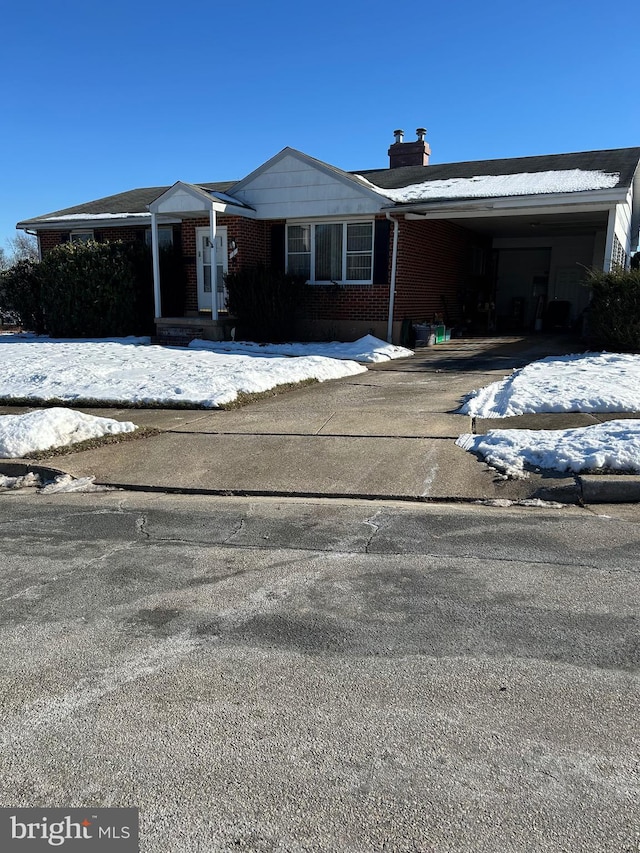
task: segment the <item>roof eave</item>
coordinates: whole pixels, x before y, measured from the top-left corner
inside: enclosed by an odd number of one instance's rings
[[[627,200],[629,189],[624,186],[612,189],[584,191],[569,193],[552,193],[524,196],[482,197],[468,199],[444,199],[429,201],[399,202],[386,205],[383,209],[390,212],[401,213],[442,213],[448,211],[498,211],[503,210],[513,212],[518,210],[552,206],[567,207],[580,204],[597,204],[607,207]]]
[[[77,229],[90,230],[97,228],[112,228],[137,226],[151,224],[151,214],[136,214],[135,217],[124,217],[102,218],[97,214],[96,217],[76,219],[68,218],[63,219],[50,217],[41,220],[37,219],[21,221],[16,224],[16,230],[34,230],[41,231],[52,230],[56,231]],[[170,221],[180,222],[175,219]]]

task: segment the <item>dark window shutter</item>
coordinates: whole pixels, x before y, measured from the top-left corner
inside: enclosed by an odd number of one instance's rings
[[[373,270],[373,280],[374,284],[388,284],[389,280],[389,250],[390,228],[391,222],[385,218],[384,220],[376,220],[374,226],[374,247]]]
[[[59,242],[62,244],[70,241],[70,232],[61,232],[60,235]]]
[[[101,231],[94,231],[93,240],[96,242],[103,242],[103,236]]]
[[[274,271],[281,272],[285,272],[286,268],[285,247],[285,223],[278,223],[271,226],[271,265]]]

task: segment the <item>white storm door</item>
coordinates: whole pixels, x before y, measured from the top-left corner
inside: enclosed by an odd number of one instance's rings
[[[198,311],[210,311],[212,307],[212,286],[216,288],[217,311],[222,312],[227,311],[227,295],[223,277],[228,271],[227,228],[223,227],[216,227],[216,266],[215,275],[212,274],[212,265],[211,236],[210,229],[206,227],[196,228]]]

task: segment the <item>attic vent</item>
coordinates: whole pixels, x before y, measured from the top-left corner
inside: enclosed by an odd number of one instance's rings
[[[394,130],[395,143],[390,146],[388,150],[388,154],[390,159],[390,168],[396,168],[404,166],[424,166],[428,165],[431,150],[429,144],[425,141],[426,133],[426,128],[418,128],[416,131],[417,139],[413,142],[404,142],[404,130]]]

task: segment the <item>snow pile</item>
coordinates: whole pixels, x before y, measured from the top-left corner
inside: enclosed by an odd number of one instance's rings
[[[612,188],[617,185],[620,177],[619,173],[608,173],[598,170],[586,170],[574,169],[503,175],[494,175],[426,181],[396,189],[386,189],[370,184],[377,192],[396,202],[401,203],[441,199],[523,196],[557,193],[565,193]],[[368,183],[362,176],[357,176]]]
[[[54,494],[83,493],[113,491],[113,487],[98,485],[95,484],[95,477],[83,477],[75,478],[68,474],[61,474],[55,478],[53,482],[47,483],[39,490],[39,494],[49,495]]]
[[[549,412],[640,412],[640,355],[601,353],[544,358],[516,371],[509,377],[473,392],[461,408],[460,413],[483,418],[499,418],[527,414]]]
[[[0,416],[0,458],[24,458],[35,452],[70,445],[84,440],[131,432],[138,428],[132,422],[121,422],[112,419],[92,416],[64,408],[52,408],[19,415],[8,415]]]
[[[0,490],[18,490],[23,488],[38,487],[42,484],[39,475],[32,472],[29,472],[24,475],[12,476],[0,474]]]
[[[488,464],[512,478],[523,478],[527,476],[525,466],[575,473],[597,469],[631,472],[640,472],[640,420],[625,419],[611,421],[593,426],[562,430],[492,430],[486,435],[474,435],[466,434],[459,437],[456,444],[464,449],[481,455]]]
[[[235,400],[240,392],[251,393],[268,391],[278,385],[313,379],[322,381],[366,372],[366,368],[355,362],[317,356],[294,358],[224,354],[201,350],[135,345],[138,341],[122,340],[83,341],[51,340],[44,338],[21,339],[10,336],[0,339],[0,358],[4,367],[0,376],[0,396],[9,399],[77,401],[107,401],[113,403],[198,405],[213,408]]]
[[[225,352],[239,354],[248,354],[264,356],[280,356],[295,357],[315,355],[344,360],[351,360],[361,363],[372,363],[413,356],[412,350],[385,342],[371,335],[368,335],[354,342],[320,342],[306,343],[260,344],[249,342],[216,342],[204,340],[194,340],[189,344],[189,348],[200,349],[215,352]]]

